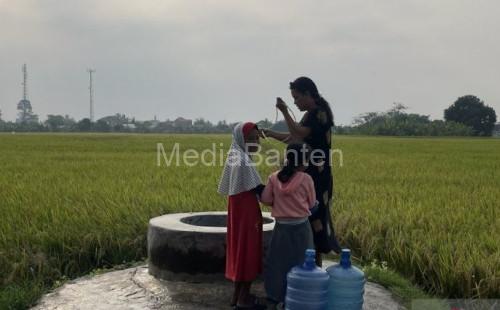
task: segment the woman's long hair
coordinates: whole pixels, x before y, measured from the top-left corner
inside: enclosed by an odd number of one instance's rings
[[[292,178],[296,171],[296,169],[305,166],[309,163],[309,157],[310,149],[308,145],[304,143],[295,143],[288,145],[286,152],[286,160],[285,164],[279,172],[277,177],[282,183],[286,183]]]
[[[290,83],[290,89],[295,90],[303,94],[307,93],[315,100],[316,104],[324,109],[327,113],[328,119],[333,127],[334,121],[333,114],[329,104],[320,94],[315,83],[310,78],[306,77],[299,77],[294,81]]]

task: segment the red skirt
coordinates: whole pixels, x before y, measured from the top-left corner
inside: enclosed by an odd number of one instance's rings
[[[234,195],[228,197],[228,208],[226,260],[225,276],[230,280],[237,282],[241,282],[253,281],[262,271],[262,228],[263,224],[261,210],[256,195],[252,190]]]

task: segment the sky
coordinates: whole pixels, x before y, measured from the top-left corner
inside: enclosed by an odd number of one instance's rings
[[[94,69],[95,119],[119,112],[139,120],[152,119],[156,115],[159,120],[174,119],[179,116],[192,119],[203,118],[216,122],[258,121],[265,118],[275,121],[275,97],[282,97],[291,107],[298,119],[301,114],[293,105],[288,83],[301,75],[315,80],[321,94],[330,102],[337,124],[349,125],[360,113],[389,110],[395,101],[409,107],[408,112],[429,115],[431,119],[442,119],[444,110],[460,96],[471,94],[476,95],[500,114],[500,39],[499,0],[396,0],[234,1],[146,0],[136,1],[114,0],[18,0],[14,1],[0,0],[0,108],[3,120],[16,120],[16,104],[22,97],[22,65],[26,62],[28,69],[28,96],[34,111],[43,121],[47,114],[68,114],[78,120],[89,116],[89,68]]]

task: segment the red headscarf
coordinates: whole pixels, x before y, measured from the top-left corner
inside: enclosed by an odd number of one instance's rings
[[[246,137],[247,137],[250,132],[254,129],[258,129],[258,127],[255,123],[249,122],[245,122],[242,128],[243,136]]]

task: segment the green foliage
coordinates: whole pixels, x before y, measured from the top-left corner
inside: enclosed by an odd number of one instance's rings
[[[423,292],[422,289],[416,286],[407,279],[404,278],[396,272],[388,267],[386,262],[381,262],[374,260],[369,264],[362,268],[368,281],[375,282],[387,288],[409,309],[411,308],[411,303],[413,299],[431,298],[431,296]]]
[[[289,132],[288,127],[285,121],[283,120],[276,122],[271,128],[272,130],[280,132]]]
[[[6,122],[0,121],[0,132],[42,132],[47,131],[46,127],[39,123],[35,122],[26,123],[22,123]]]
[[[409,114],[404,111],[408,108],[400,104],[395,104],[392,109],[386,112],[371,112],[363,114],[356,118],[353,126],[336,127],[334,131],[338,134],[372,135],[391,136],[467,136],[472,135],[472,129],[462,124],[454,122],[445,122],[438,120],[430,121],[429,116],[416,114]]]
[[[424,288],[431,294],[454,297],[494,297],[500,294],[498,279],[500,275],[500,222],[498,203],[500,199],[500,170],[496,168],[500,159],[500,141],[491,139],[437,138],[387,138],[337,137],[334,147],[343,150],[344,168],[334,167],[335,187],[334,218],[337,230],[343,244],[347,244],[362,261],[386,261],[388,265]]]
[[[73,130],[76,123],[74,119],[73,119],[67,115],[63,116],[64,115],[54,115],[48,114],[47,119],[44,123],[45,127],[46,126],[49,131],[69,131]]]
[[[94,126],[94,130],[98,132],[107,132],[111,131],[112,128],[111,127],[107,122],[101,119],[97,121]]]
[[[65,122],[64,121],[64,117],[61,115],[53,115],[49,114],[47,117],[47,119],[45,122],[46,126],[52,131],[57,131],[63,127]]]
[[[75,127],[77,131],[86,132],[91,131],[92,127],[92,123],[89,118],[85,118],[81,120],[75,125]]]
[[[43,285],[34,281],[26,281],[26,282],[10,284],[4,287],[0,291],[0,309],[13,310],[22,309],[26,309],[36,301],[44,291]]]
[[[472,128],[473,130],[473,134],[479,136],[491,136],[497,119],[496,114],[493,108],[485,105],[478,97],[471,95],[467,95],[457,99],[454,104],[444,111],[444,116],[447,121],[452,121],[463,124]]]
[[[256,123],[259,127],[260,128],[270,128],[274,125],[273,122],[272,122],[266,118],[266,119],[260,121]]]

